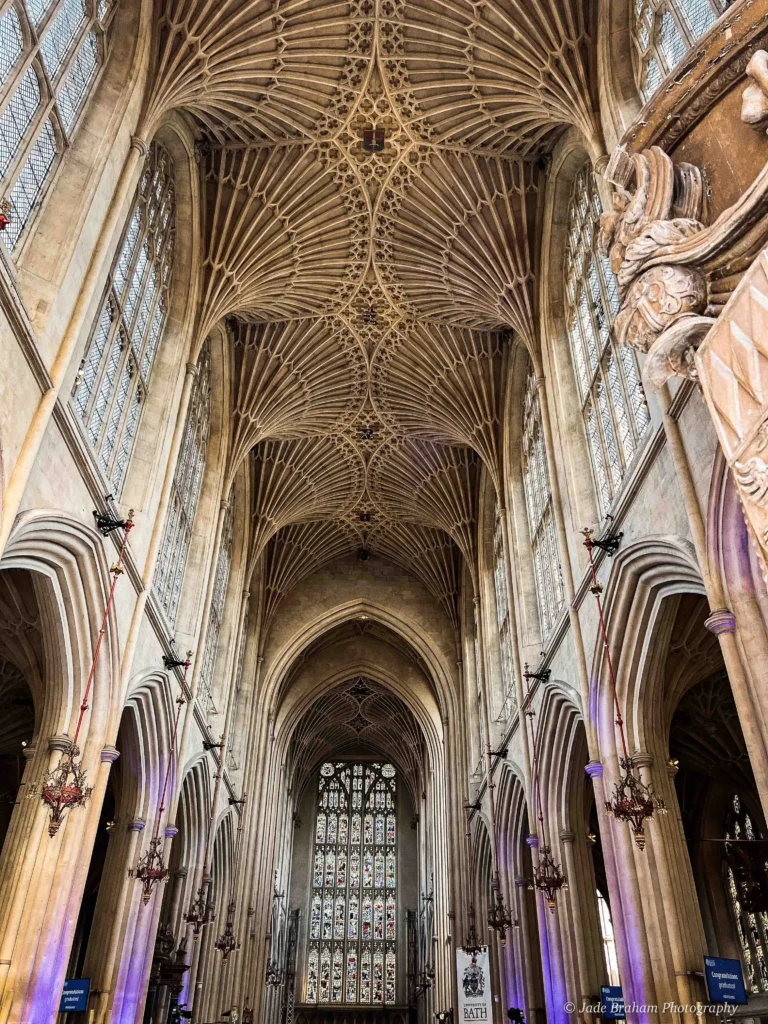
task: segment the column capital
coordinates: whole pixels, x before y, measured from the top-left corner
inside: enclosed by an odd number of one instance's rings
[[[230,503],[227,498],[222,498],[220,503],[220,507],[221,511],[227,511],[230,507]]]
[[[514,883],[515,887],[520,888],[527,888],[529,880],[525,877],[520,876],[514,879]]]
[[[143,832],[146,823],[144,819],[139,818],[135,818],[128,821],[127,826],[127,832]]]
[[[106,745],[102,748],[101,755],[101,762],[114,763],[120,756],[120,751],[115,747],[111,745]]]
[[[175,877],[179,878],[183,878],[187,877],[188,873],[188,867],[179,867],[174,873]]]
[[[30,760],[34,757],[36,750],[36,746],[31,744],[24,747],[23,746],[22,755],[25,760]]]
[[[525,840],[527,845],[532,849],[539,847],[539,840],[538,836],[534,835],[529,835]]]
[[[570,829],[562,829],[559,833],[559,837],[561,842],[568,843],[572,843],[575,841],[576,835],[574,831]]]
[[[148,152],[148,144],[146,140],[140,136],[136,135],[131,136],[130,148],[138,151],[141,156],[145,157]]]
[[[642,751],[637,751],[631,755],[631,759],[634,765],[639,768],[649,768],[653,765],[654,759],[650,753]]]
[[[51,752],[55,751],[64,752],[69,750],[72,745],[72,740],[67,734],[57,734],[50,737],[48,741],[48,747]]]
[[[596,778],[602,778],[603,774],[603,766],[601,762],[597,761],[590,761],[585,767],[585,771],[588,776],[593,779]]]
[[[546,378],[543,376],[538,376],[534,378],[534,385],[537,392],[542,390],[545,386],[546,382]]]
[[[196,377],[198,373],[198,368],[196,364],[190,361],[186,363],[186,373],[192,377]]]
[[[170,824],[165,827],[164,833],[167,838],[172,838],[176,837],[179,833],[179,828],[172,824]]]
[[[717,636],[728,633],[731,634],[735,633],[735,618],[734,614],[726,609],[720,609],[712,612],[704,623],[705,627],[711,632]]]

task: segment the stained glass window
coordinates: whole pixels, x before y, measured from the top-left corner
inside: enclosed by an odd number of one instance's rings
[[[199,689],[201,702],[209,714],[216,714],[216,709],[213,699],[213,677],[230,571],[232,554],[232,505],[234,498],[234,489],[231,489],[223,523],[214,579],[212,596],[203,650],[203,656],[199,682]]]
[[[174,249],[175,200],[172,163],[166,151],[157,143],[153,143],[147,156],[131,214],[111,270],[108,289],[89,342],[72,395],[73,405],[101,467],[116,495],[121,488],[133,448],[142,407],[149,388],[152,367],[165,323]]]
[[[321,767],[318,790],[307,963],[306,998],[309,1003],[343,1002],[356,1004],[395,1003],[397,991],[397,865],[396,772],[391,764],[326,763]]]
[[[499,720],[505,720],[510,716],[516,706],[515,693],[515,676],[513,656],[510,608],[504,552],[503,535],[504,522],[496,510],[493,546],[494,563],[493,574],[496,610],[503,693],[502,706]]]
[[[16,0],[0,18],[0,188],[10,203],[10,224],[1,236],[11,251],[15,250],[26,226],[42,200],[58,160],[71,143],[81,113],[105,59],[113,6],[98,6],[91,0]]]
[[[666,77],[682,59],[693,44],[709,30],[729,4],[730,0],[633,0],[633,26],[635,73],[638,88],[645,102],[653,95]]]
[[[614,986],[620,986],[620,979],[614,932],[610,910],[608,903],[600,891],[596,890],[599,920],[603,944],[604,958],[607,975],[608,984]]]
[[[620,487],[623,476],[638,450],[650,422],[635,356],[631,350],[614,343],[612,325],[619,306],[617,286],[608,261],[597,253],[597,239],[601,206],[591,166],[587,163],[576,176],[570,198],[566,263],[566,311],[568,331],[600,508],[604,515]]]
[[[155,591],[171,623],[175,621],[205,464],[210,423],[210,343],[206,342],[197,364],[197,373],[192,389],[189,408],[171,490],[171,495],[164,534],[156,566],[154,581]]]
[[[522,440],[522,464],[524,485],[542,637],[546,639],[555,624],[563,607],[564,595],[562,576],[556,537],[541,418],[540,402],[534,374],[530,371],[527,378],[523,409]]]
[[[756,867],[747,853],[743,852],[738,856],[735,845],[731,847],[725,843],[727,863],[726,872],[728,889],[736,928],[741,946],[745,985],[748,992],[755,994],[768,992],[768,964],[766,960],[768,947],[768,915],[763,911],[750,912],[745,905],[751,892],[756,888],[752,874]],[[725,838],[739,841],[763,839],[750,817],[742,798],[734,793],[726,820]],[[764,886],[768,867],[764,867],[763,877],[757,880]]]

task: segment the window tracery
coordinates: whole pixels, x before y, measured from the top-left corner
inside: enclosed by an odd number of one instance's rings
[[[664,79],[683,58],[688,50],[712,27],[728,5],[731,0],[633,0],[633,36],[635,48],[635,74],[638,88],[645,103],[654,94]]]
[[[502,531],[505,525],[496,508],[493,545],[494,549],[494,569],[493,573],[503,693],[502,708],[500,718],[508,718],[515,706],[515,676],[513,655],[510,608],[507,584]]]
[[[171,489],[171,495],[165,529],[155,572],[154,585],[155,591],[171,623],[175,621],[205,464],[210,424],[211,361],[210,342],[206,341],[197,363],[197,373],[192,389],[185,427]]]
[[[392,764],[324,763],[320,770],[314,846],[306,983],[306,1003],[396,1003],[397,929],[397,858],[396,773]]]
[[[768,992],[768,964],[766,960],[768,945],[768,914],[763,911],[751,912],[746,909],[732,865],[728,863],[726,868],[727,886],[736,927],[742,950],[745,986],[748,992],[755,994]],[[762,838],[755,826],[740,796],[734,793],[726,821],[725,838],[733,840],[757,840]]]
[[[530,370],[527,377],[523,409],[522,442],[522,464],[524,485],[542,637],[547,638],[558,618],[564,603],[563,581],[557,545],[541,418],[541,412],[535,376]]]
[[[617,285],[608,261],[599,255],[597,245],[601,207],[591,166],[586,163],[575,178],[569,204],[566,262],[566,313],[568,333],[600,508],[603,516],[620,488],[623,476],[638,450],[650,420],[634,352],[616,344],[613,337],[613,322],[619,306]]]
[[[232,508],[234,493],[234,487],[230,492],[223,522],[205,638],[199,682],[199,690],[201,697],[201,702],[209,714],[216,714],[216,709],[212,691],[213,677],[231,565],[233,536],[232,531]]]
[[[6,245],[14,251],[35,210],[39,207],[58,161],[71,144],[82,111],[105,59],[108,41],[107,35],[115,4],[91,0],[16,0],[0,19],[0,185],[10,204],[10,223],[3,235]]]
[[[156,142],[150,146],[130,216],[110,273],[107,293],[94,327],[73,393],[74,407],[101,467],[117,494],[121,488],[132,452],[142,408],[148,391],[152,367],[165,324],[174,250],[175,199],[172,163],[165,149]]]

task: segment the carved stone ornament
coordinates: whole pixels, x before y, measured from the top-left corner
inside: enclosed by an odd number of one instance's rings
[[[642,376],[646,387],[657,391],[672,375],[696,379],[701,367],[693,357],[733,292],[734,281],[749,267],[768,240],[768,163],[741,197],[709,226],[702,224],[705,189],[700,169],[688,163],[675,164],[663,150],[655,146],[630,155],[623,146],[614,151],[604,175],[614,186],[613,209],[601,218],[600,248],[616,275],[621,305],[615,321],[616,340],[646,355]],[[761,125],[768,117],[768,53],[758,50],[745,68],[750,81],[743,94],[742,120]]]

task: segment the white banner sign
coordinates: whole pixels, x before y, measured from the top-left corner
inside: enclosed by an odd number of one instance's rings
[[[467,1024],[467,1022],[490,1022],[492,1018],[492,1000],[491,993],[488,948],[482,947],[480,952],[471,955],[459,947],[456,951],[458,986],[458,996],[459,1014],[456,1024]]]

